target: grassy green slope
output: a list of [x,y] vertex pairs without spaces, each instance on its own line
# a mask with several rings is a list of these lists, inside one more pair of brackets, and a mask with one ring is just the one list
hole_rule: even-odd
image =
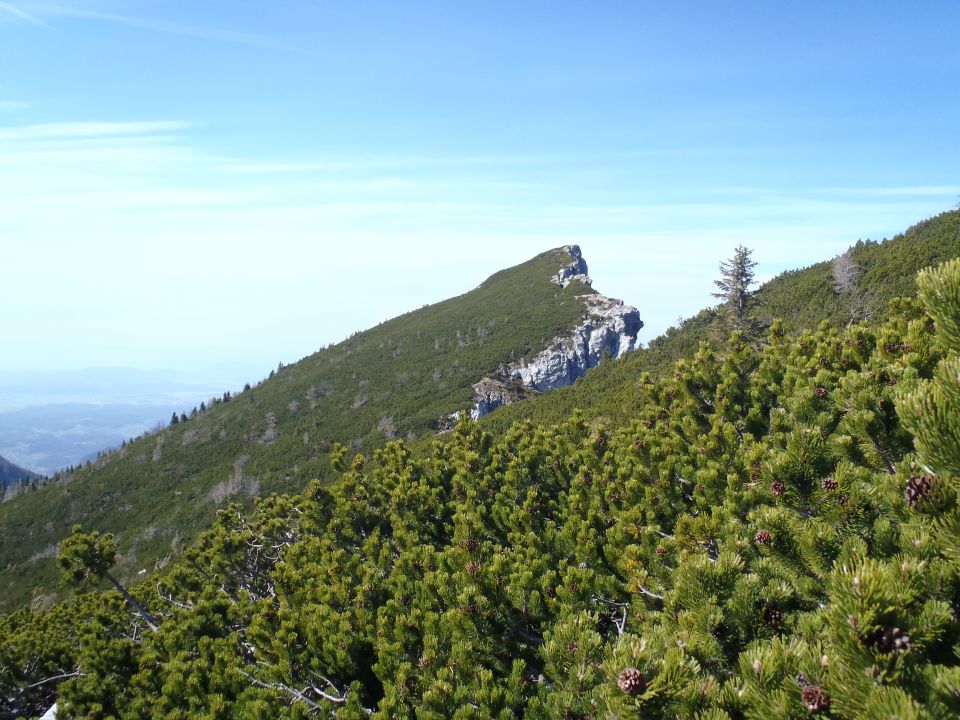
[[[758,318],[767,323],[774,318],[781,318],[788,333],[815,326],[825,320],[836,326],[847,325],[853,306],[859,303],[872,310],[875,317],[882,317],[891,298],[915,295],[915,275],[921,269],[960,255],[960,211],[951,211],[919,223],[896,237],[880,242],[859,242],[849,250],[860,271],[856,289],[848,294],[835,293],[830,260],[782,274],[763,285],[758,292]],[[482,420],[486,429],[501,433],[518,420],[529,419],[539,422],[560,422],[575,409],[581,409],[589,416],[617,420],[636,415],[642,397],[637,382],[643,371],[655,374],[668,370],[676,360],[693,355],[702,341],[715,341],[718,336],[716,313],[708,308],[650,342],[648,346],[620,359],[605,362],[573,385],[498,410]]]
[[297,490],[310,478],[323,477],[329,467],[325,456],[335,441],[365,450],[395,436],[409,439],[432,434],[439,417],[470,404],[472,384],[504,362],[540,351],[551,338],[573,326],[585,311],[580,295],[594,291],[577,282],[562,289],[548,280],[570,257],[557,249],[493,276],[471,292],[390,320],[286,367],[261,384],[186,421],[139,440],[68,477],[0,505],[0,607],[22,604],[36,587],[47,593],[55,586],[54,549],[74,523],[117,534],[121,549],[120,574],[130,577],[191,542],[198,531],[210,525],[217,509],[226,502],[282,490]]

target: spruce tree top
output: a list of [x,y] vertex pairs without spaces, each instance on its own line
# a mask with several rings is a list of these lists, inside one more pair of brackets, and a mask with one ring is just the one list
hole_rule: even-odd
[[751,288],[755,284],[754,269],[757,263],[751,259],[752,250],[740,245],[735,250],[732,258],[720,262],[721,279],[714,281],[719,290],[712,295],[723,300],[723,307],[734,330],[742,331],[747,329],[747,314],[756,291]]

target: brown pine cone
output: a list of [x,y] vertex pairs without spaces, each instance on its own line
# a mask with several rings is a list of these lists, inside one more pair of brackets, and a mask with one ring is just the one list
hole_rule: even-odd
[[900,654],[909,650],[912,643],[910,636],[904,631],[897,627],[884,627],[876,629],[866,640],[867,644],[876,651],[885,654]]
[[618,686],[621,691],[633,697],[642,693],[647,688],[647,681],[643,674],[636,668],[626,668],[619,673],[618,680]]
[[765,611],[764,616],[766,621],[771,625],[775,627],[779,627],[783,624],[784,618],[782,611],[774,607],[768,607]]
[[830,697],[823,689],[816,685],[808,684],[803,687],[801,694],[803,705],[810,712],[815,714],[823,712],[829,708],[830,704]]
[[477,540],[471,537],[461,541],[458,543],[460,547],[469,551],[472,552],[476,550],[479,544]]
[[768,546],[772,544],[773,538],[772,533],[767,530],[761,530],[756,533],[754,537],[754,541],[758,544]]
[[771,494],[775,497],[780,497],[784,495],[786,490],[786,487],[784,483],[780,481],[774,481],[771,485]]
[[831,492],[835,490],[839,487],[839,483],[835,478],[831,476],[823,479],[821,485],[823,490]]
[[814,390],[816,397],[820,398],[825,397],[830,393],[826,388],[822,387],[818,387]]
[[924,475],[917,477],[913,477],[908,480],[904,492],[904,498],[911,507],[915,506],[925,498],[933,488],[936,479],[934,476]]

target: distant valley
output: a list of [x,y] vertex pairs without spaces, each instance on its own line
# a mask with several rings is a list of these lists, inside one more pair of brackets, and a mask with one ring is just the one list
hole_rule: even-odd
[[119,446],[124,441],[167,421],[174,410],[181,411],[180,406],[116,404],[101,405],[89,404],[55,404],[36,406],[0,413],[0,455],[43,475],[50,475],[58,470],[96,458],[98,452]]
[[213,370],[209,375],[218,377],[217,381],[160,370],[152,371],[119,367],[115,368],[92,368],[69,372],[31,372],[7,373],[0,377],[0,455],[20,466],[44,475],[50,475],[64,468],[95,459],[99,452],[120,446],[123,442],[168,422],[173,411],[190,413],[191,408],[226,390],[241,387],[250,372],[242,373],[238,368]]

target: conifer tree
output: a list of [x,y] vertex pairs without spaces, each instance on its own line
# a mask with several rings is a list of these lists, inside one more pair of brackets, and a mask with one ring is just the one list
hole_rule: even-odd
[[749,316],[755,293],[753,288],[755,284],[754,269],[757,263],[752,258],[752,250],[741,245],[735,249],[733,257],[720,262],[721,278],[713,282],[719,290],[712,295],[722,301],[721,306],[725,321],[732,330],[747,334],[756,330],[756,325]]

